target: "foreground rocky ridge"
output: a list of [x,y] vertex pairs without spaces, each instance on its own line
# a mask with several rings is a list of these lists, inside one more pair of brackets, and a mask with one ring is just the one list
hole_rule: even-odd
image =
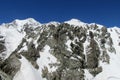
[[[103,79],[99,79],[95,77],[98,76],[104,72],[104,65],[111,65],[111,59],[112,59],[111,55],[119,55],[119,51],[118,49],[120,45],[119,42],[120,35],[119,31],[120,29],[118,28],[107,28],[103,26],[96,24],[87,24],[75,19],[70,20],[63,23],[53,22],[46,24],[41,24],[33,19],[30,18],[22,21],[18,20],[16,20],[11,23],[1,25],[0,30],[0,56],[1,54],[0,61],[0,75],[1,75],[0,79],[3,80],[89,80],[93,79],[98,80],[107,80],[107,78]],[[34,70],[33,74],[36,74],[40,76],[37,76],[37,77],[31,74],[27,71],[27,67],[28,69],[30,65],[30,70]],[[29,65],[24,66],[24,64],[22,61],[28,61]],[[117,42],[113,41],[114,39],[113,40],[114,33],[118,35],[115,35]],[[26,75],[30,75],[34,76],[29,79],[28,79]],[[24,78],[19,78],[19,77],[23,77]]]

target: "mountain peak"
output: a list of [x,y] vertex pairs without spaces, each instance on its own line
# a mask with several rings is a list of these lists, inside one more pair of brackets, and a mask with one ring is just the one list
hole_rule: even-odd
[[69,23],[67,24],[78,26],[86,24],[86,23],[83,22],[77,19],[74,18],[68,21],[65,21],[65,23]]
[[27,20],[25,21],[33,22],[36,23],[34,22],[39,22],[37,21],[33,18],[28,18],[24,20]]
[[17,19],[12,22],[12,23],[16,24],[18,26],[22,26],[27,23],[28,24],[40,25],[40,23],[34,19],[32,18],[28,18],[23,20]]
[[72,18],[70,21],[81,22],[79,19]]

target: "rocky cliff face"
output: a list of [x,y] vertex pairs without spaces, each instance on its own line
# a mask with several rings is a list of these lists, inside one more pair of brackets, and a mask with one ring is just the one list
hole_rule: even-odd
[[[119,62],[120,52],[119,47],[120,49],[120,29],[116,27],[112,28],[107,28],[101,25],[95,24],[90,24],[84,23],[78,20],[74,19],[64,22],[65,23],[52,22],[45,24],[41,24],[33,19],[29,18],[31,19],[21,20],[16,20],[10,23],[1,25],[0,28],[0,80],[106,80],[110,79],[111,80],[120,79],[119,77],[120,73],[119,66],[120,68]],[[117,75],[113,74],[116,73]]]

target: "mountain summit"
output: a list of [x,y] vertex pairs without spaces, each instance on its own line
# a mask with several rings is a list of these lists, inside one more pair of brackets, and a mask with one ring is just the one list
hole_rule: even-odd
[[20,20],[14,20],[13,22],[1,25],[0,26],[0,80],[119,80],[120,78],[120,69],[119,71],[120,63],[120,28],[116,27],[108,28],[98,24],[93,23],[89,24],[76,19],[72,19],[68,21],[66,21],[62,23],[56,22],[52,22],[44,24],[42,24],[32,18],[28,18],[30,19]]
[[77,19],[72,19],[68,21],[65,21],[65,23],[67,23],[71,25],[82,26],[80,25],[85,25],[85,23]]

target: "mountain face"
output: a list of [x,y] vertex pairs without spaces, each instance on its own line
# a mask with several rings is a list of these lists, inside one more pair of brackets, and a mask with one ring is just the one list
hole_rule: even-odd
[[24,20],[16,20],[10,23],[0,25],[0,80],[120,80],[120,28],[115,27],[111,28],[107,28],[101,25],[93,23],[90,24],[82,22],[76,19],[73,19],[69,21],[65,21],[64,23],[54,22],[47,23],[45,24],[41,24],[35,20],[31,18]]

